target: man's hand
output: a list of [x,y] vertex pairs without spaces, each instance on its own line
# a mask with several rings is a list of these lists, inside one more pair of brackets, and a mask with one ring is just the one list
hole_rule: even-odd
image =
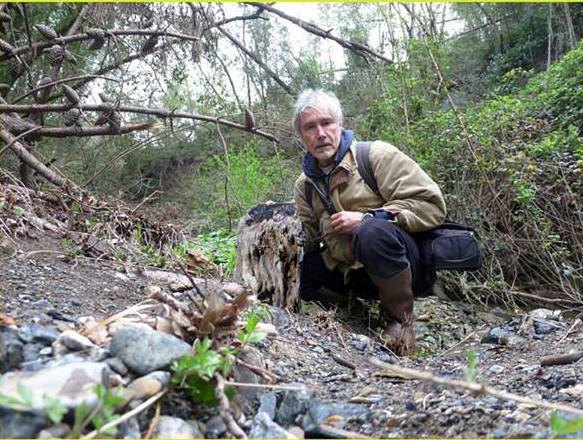
[[364,215],[362,212],[346,211],[343,211],[332,214],[331,219],[331,224],[334,232],[341,234],[349,234],[353,233],[362,221]]

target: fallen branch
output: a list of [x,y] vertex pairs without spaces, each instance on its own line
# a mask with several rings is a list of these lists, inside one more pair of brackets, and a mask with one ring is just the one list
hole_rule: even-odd
[[[158,127],[158,124],[154,122],[148,122],[144,123],[122,125],[119,129],[110,126],[96,127],[44,127],[34,132],[34,136],[43,137],[61,138],[68,137],[83,137],[100,136],[126,134],[137,131],[147,130]],[[21,134],[22,130],[18,127],[11,130],[12,133],[17,134]]]
[[557,404],[537,399],[529,398],[493,388],[479,383],[448,379],[440,377],[428,372],[419,371],[414,369],[392,365],[381,361],[376,358],[369,358],[371,364],[383,369],[383,373],[392,377],[397,377],[405,379],[416,379],[447,387],[467,390],[477,395],[490,395],[501,399],[554,410],[568,412],[583,415],[583,410],[566,404]]
[[[220,116],[209,116],[169,110],[161,108],[150,108],[137,106],[123,105],[114,107],[116,111],[123,113],[145,114],[159,117],[164,119],[171,118],[191,119],[214,123],[250,132],[266,138],[277,143],[278,139],[272,134],[253,128],[248,128],[245,124],[241,124],[226,120]],[[65,112],[71,109],[73,106],[69,104],[0,104],[0,113],[36,113]],[[102,112],[111,110],[111,105],[107,104],[82,104],[75,107],[83,111],[91,111]],[[73,127],[68,130],[75,130],[79,128]]]
[[161,391],[130,411],[127,412],[117,419],[105,424],[99,429],[93,431],[86,435],[80,438],[86,439],[94,438],[101,433],[115,427],[128,420],[140,413],[149,407],[162,397],[169,390],[167,389]]
[[[46,166],[25,148],[21,142],[14,136],[6,130],[0,130],[0,137],[7,145],[18,157],[22,162],[29,166],[50,182],[57,186],[61,187],[67,185],[72,188],[80,190],[72,181],[60,176]],[[40,132],[42,130],[38,130],[36,133]]]
[[247,438],[246,434],[236,422],[233,416],[230,411],[229,401],[225,394],[224,387],[225,389],[225,379],[219,374],[215,372],[214,377],[217,383],[215,391],[219,406],[219,412],[229,431],[237,438]]
[[577,361],[583,357],[583,351],[577,351],[577,352],[565,354],[557,355],[553,355],[541,357],[540,361],[540,365],[543,366],[560,365],[569,364]]

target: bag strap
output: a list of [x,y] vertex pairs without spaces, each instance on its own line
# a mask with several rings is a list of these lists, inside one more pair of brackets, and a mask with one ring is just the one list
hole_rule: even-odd
[[366,184],[382,199],[378,186],[376,179],[373,172],[372,167],[370,160],[370,151],[372,142],[358,142],[356,148],[357,169]]

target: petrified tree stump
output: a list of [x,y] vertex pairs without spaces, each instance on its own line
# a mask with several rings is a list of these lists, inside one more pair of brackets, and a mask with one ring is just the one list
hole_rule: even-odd
[[239,222],[237,230],[237,270],[244,283],[250,287],[252,291],[262,299],[270,299],[273,305],[286,308],[295,308],[299,300],[299,264],[303,256],[303,240],[301,223],[295,216],[295,204],[272,204],[270,205],[259,205],[251,209]]

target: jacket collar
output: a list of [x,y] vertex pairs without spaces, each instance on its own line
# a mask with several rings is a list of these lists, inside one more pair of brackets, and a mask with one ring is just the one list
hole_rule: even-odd
[[[342,162],[352,143],[354,136],[354,132],[351,130],[343,129],[341,133],[340,145],[337,151],[336,156],[331,173]],[[326,176],[317,166],[317,162],[313,155],[308,152],[304,157],[303,166],[304,173],[309,177],[313,179],[320,179]]]

